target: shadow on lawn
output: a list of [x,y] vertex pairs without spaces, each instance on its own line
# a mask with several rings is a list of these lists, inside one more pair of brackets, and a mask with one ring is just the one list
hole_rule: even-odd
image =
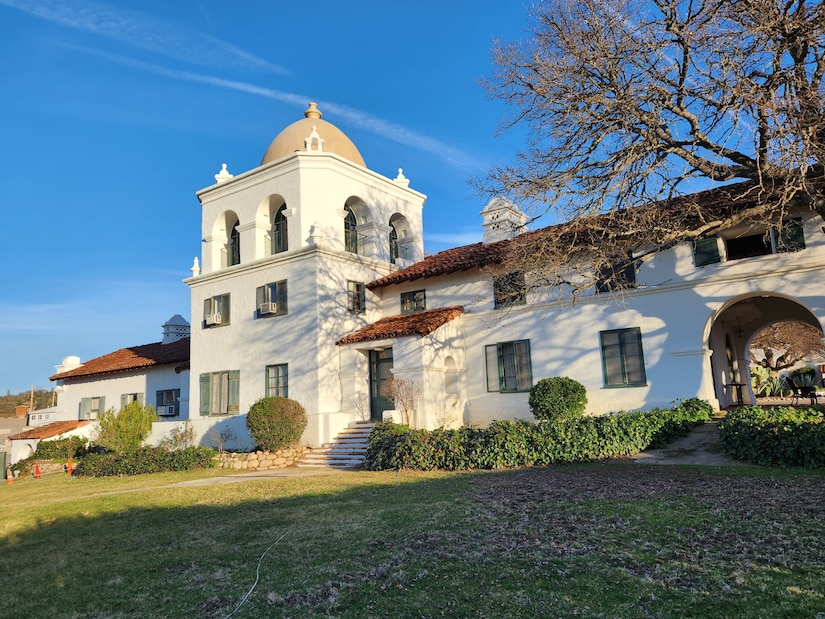
[[289,616],[391,617],[449,615],[480,616],[597,615],[637,617],[678,610],[684,616],[763,616],[748,609],[776,609],[776,599],[791,605],[788,616],[812,616],[825,593],[824,544],[820,531],[825,519],[825,477],[818,475],[665,467],[599,463],[528,470],[433,476],[411,473],[357,473],[339,476],[269,480],[186,488],[147,489],[122,494],[47,503],[35,528],[10,536],[0,551],[8,585],[0,603],[2,617],[226,617],[254,584],[259,557],[271,547],[261,563],[260,581],[238,617]]

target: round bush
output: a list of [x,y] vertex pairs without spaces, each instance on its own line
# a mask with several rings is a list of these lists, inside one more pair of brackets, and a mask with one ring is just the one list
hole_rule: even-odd
[[587,400],[585,387],[579,382],[567,377],[552,377],[540,380],[532,387],[529,397],[529,406],[537,420],[548,420],[569,419],[579,417],[584,413]]
[[273,451],[298,443],[307,424],[307,418],[304,408],[296,401],[281,397],[265,397],[260,399],[252,405],[248,413],[246,423],[252,437],[262,450]]

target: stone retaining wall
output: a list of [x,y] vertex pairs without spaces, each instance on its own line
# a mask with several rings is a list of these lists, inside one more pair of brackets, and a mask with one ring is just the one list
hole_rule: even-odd
[[296,460],[303,456],[310,449],[303,446],[296,446],[279,450],[275,452],[259,451],[245,453],[223,452],[219,454],[219,468],[241,470],[262,470],[286,468],[292,466]]

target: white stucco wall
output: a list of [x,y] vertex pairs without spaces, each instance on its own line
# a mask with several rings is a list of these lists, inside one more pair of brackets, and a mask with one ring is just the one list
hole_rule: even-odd
[[105,410],[112,408],[119,410],[121,406],[121,394],[144,393],[144,403],[156,407],[156,392],[160,390],[180,389],[179,415],[175,417],[164,417],[163,420],[172,421],[187,418],[189,413],[189,380],[188,371],[176,373],[173,365],[168,365],[124,372],[60,380],[56,388],[57,396],[57,408],[61,409],[74,419],[79,419],[81,400],[88,397],[105,397]]

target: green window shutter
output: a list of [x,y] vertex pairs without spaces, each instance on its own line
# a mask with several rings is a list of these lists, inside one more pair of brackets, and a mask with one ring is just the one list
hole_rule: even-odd
[[284,281],[278,282],[276,291],[277,297],[278,314],[286,314],[288,310],[287,303],[287,282],[285,279]]
[[200,399],[199,412],[201,416],[207,416],[210,414],[211,384],[211,374],[200,374]]
[[209,298],[204,300],[204,311],[203,313],[204,319],[205,321],[206,317],[212,313],[212,300],[213,299]]
[[141,404],[142,406],[145,402],[145,394],[142,392],[138,392],[137,395],[137,402]]
[[230,294],[226,294],[221,297],[222,302],[221,305],[222,322],[227,325],[230,321]]
[[89,419],[91,412],[91,404],[92,398],[82,398],[80,404],[80,419]]
[[122,394],[120,397],[120,408],[123,409],[127,404],[127,394]]
[[785,221],[783,226],[779,229],[777,243],[777,251],[783,253],[800,251],[805,248],[804,232],[802,227],[801,220],[795,219]]
[[717,236],[707,238],[697,239],[693,244],[694,262],[696,267],[700,267],[721,262],[721,257],[719,252]]
[[532,387],[532,375],[530,353],[529,340],[519,341],[514,343],[516,362],[516,386],[518,392],[529,391]]
[[99,399],[99,411],[97,412],[101,413],[105,412],[107,410],[105,406],[105,396],[101,396]]
[[156,410],[161,406],[163,405],[163,391],[156,391]]
[[256,288],[256,309],[259,309],[263,303],[267,302],[266,295],[266,286],[261,286]]
[[500,391],[499,365],[498,358],[498,345],[494,344],[485,346],[486,371],[487,375],[487,392],[496,392]]
[[228,371],[228,412],[233,413],[239,412],[239,379],[240,371]]

